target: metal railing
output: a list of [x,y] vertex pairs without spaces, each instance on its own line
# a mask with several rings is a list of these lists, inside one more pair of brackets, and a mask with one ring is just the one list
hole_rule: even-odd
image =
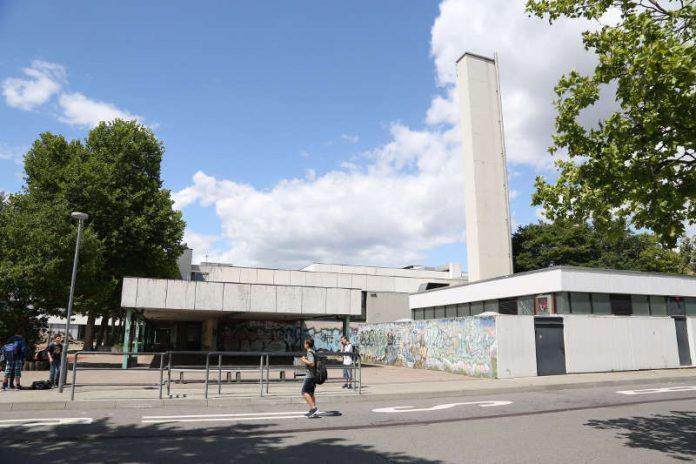
[[[172,372],[191,372],[204,374],[204,397],[208,400],[211,377],[211,359],[217,358],[217,362],[212,368],[217,371],[217,395],[222,397],[222,372],[259,372],[259,394],[262,398],[264,394],[268,395],[271,381],[270,374],[272,370],[284,372],[288,370],[305,370],[304,365],[290,364],[271,365],[271,358],[289,358],[293,360],[305,356],[306,352],[237,352],[215,351],[208,352],[196,351],[138,352],[125,352],[114,353],[77,351],[72,364],[72,376],[70,400],[74,400],[76,387],[101,386],[125,386],[158,387],[158,398],[163,399],[163,387],[166,383],[167,396],[171,398]],[[79,365],[79,357],[98,355],[115,356],[121,357],[126,356],[159,356],[159,383],[133,382],[97,382],[77,383],[77,371],[120,371],[124,370],[122,366],[114,367],[89,367]],[[337,370],[350,369],[355,393],[362,394],[362,368],[360,355],[354,353],[334,352],[321,352],[316,355],[322,358],[338,358],[342,361],[347,355],[353,359],[350,365],[326,363],[327,370]],[[174,356],[205,356],[205,366],[195,365],[176,365]],[[224,365],[222,360],[227,357],[242,358],[259,358],[258,369],[251,365]],[[136,367],[127,367],[127,371],[153,371],[152,367]],[[165,382],[164,373],[166,369],[167,377]],[[334,379],[328,378],[327,383]]]
[[[74,400],[76,387],[93,386],[157,386],[159,389],[159,399],[162,399],[163,374],[164,370],[164,358],[169,352],[122,352],[118,353],[77,351],[75,354],[72,367],[72,376],[70,400]],[[78,361],[80,356],[97,356],[107,355],[123,357],[124,356],[160,356],[159,377],[159,383],[127,382],[92,382],[77,384],[77,374],[78,370],[85,371],[89,370],[92,371],[123,371],[123,366],[113,367],[79,367]],[[146,371],[153,370],[149,367],[128,367],[129,371],[137,370]]]

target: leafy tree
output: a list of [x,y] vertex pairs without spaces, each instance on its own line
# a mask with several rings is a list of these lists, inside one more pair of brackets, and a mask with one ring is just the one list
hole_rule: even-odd
[[[182,241],[184,225],[180,212],[173,210],[170,192],[162,187],[160,166],[164,151],[162,144],[149,129],[134,121],[117,121],[102,123],[91,131],[85,141],[67,141],[64,136],[42,133],[25,156],[26,185],[22,192],[9,198],[9,224],[16,232],[8,244],[8,269],[19,276],[13,281],[16,289],[34,302],[35,306],[49,311],[66,306],[75,241],[76,224],[70,217],[71,211],[83,211],[90,215],[83,235],[75,305],[75,310],[88,315],[88,325],[85,340],[86,349],[91,348],[95,317],[120,315],[121,284],[123,276],[175,277],[177,273],[176,260],[183,250]],[[21,244],[22,230],[37,235]],[[12,264],[23,252],[27,265]],[[41,285],[34,285],[32,278],[41,280]]]
[[540,269],[552,266],[565,265],[615,269],[672,273],[683,273],[682,259],[678,253],[661,245],[654,234],[635,234],[624,228],[620,234],[609,233],[585,223],[572,223],[564,221],[558,221],[550,224],[544,223],[531,224],[519,227],[512,237],[514,269],[518,272]]
[[[673,247],[684,232],[686,223],[696,223],[696,44],[693,39],[696,29],[696,6],[693,0],[528,0],[527,11],[552,23],[561,17],[586,19],[602,24],[607,13],[618,13],[621,21],[583,32],[584,47],[597,55],[597,64],[592,74],[584,75],[574,70],[563,76],[555,89],[557,96],[554,144],[550,149],[551,153],[567,151],[569,159],[556,161],[560,174],[555,184],[549,184],[542,178],[537,178],[533,204],[544,206],[546,215],[551,219],[570,218],[578,221],[591,220],[597,227],[604,228],[629,222],[638,228],[653,230],[664,244]],[[600,101],[602,90],[615,93],[615,112],[594,127],[583,125],[581,116]]]

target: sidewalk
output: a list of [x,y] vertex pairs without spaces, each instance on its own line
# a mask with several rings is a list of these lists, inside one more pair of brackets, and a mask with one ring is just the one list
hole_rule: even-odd
[[[329,370],[330,381],[320,387],[319,394],[336,402],[364,401],[390,399],[427,398],[470,395],[487,395],[511,392],[557,390],[607,385],[660,384],[683,382],[696,383],[696,368],[581,374],[510,379],[481,379],[443,372],[387,366],[365,366],[362,371],[363,385],[362,395],[341,388],[340,370]],[[70,386],[61,394],[56,390],[39,390],[7,391],[0,393],[0,411],[18,410],[93,409],[131,407],[145,408],[162,407],[219,407],[245,404],[288,403],[303,402],[299,395],[300,380],[279,381],[279,373],[274,371],[268,393],[261,397],[258,374],[244,373],[244,382],[223,382],[219,396],[216,373],[211,373],[207,401],[204,396],[203,374],[187,374],[185,384],[171,383],[171,398],[166,395],[166,384],[163,388],[163,400],[158,399],[158,386],[143,387],[109,386],[76,387],[75,401],[70,401]],[[78,371],[78,383],[93,382],[109,383],[122,382],[158,384],[159,371]],[[30,371],[23,374],[22,383],[26,387],[36,380],[46,380],[47,371]]]

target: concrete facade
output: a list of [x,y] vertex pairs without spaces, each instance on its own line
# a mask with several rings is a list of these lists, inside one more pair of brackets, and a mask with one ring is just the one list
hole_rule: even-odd
[[464,164],[466,179],[464,190],[467,242],[468,274],[470,282],[512,274],[511,228],[502,117],[496,64],[494,60],[466,53],[457,62],[457,66]]

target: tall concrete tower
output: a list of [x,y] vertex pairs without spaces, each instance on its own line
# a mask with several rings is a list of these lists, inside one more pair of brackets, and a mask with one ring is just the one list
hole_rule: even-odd
[[467,240],[468,277],[470,282],[512,274],[511,224],[510,219],[506,162],[501,104],[496,60],[467,53],[457,61],[457,66],[465,176],[465,209]]

